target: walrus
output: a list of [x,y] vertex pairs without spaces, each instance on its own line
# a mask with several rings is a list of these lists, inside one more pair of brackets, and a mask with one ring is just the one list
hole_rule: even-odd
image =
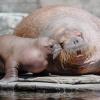
[[95,74],[100,73],[100,56],[99,58],[100,52],[100,27],[100,19],[97,17],[82,9],[78,8],[62,6],[51,6],[47,7],[41,8],[37,10],[30,14],[26,17],[19,23],[15,29],[14,34],[18,36],[23,37],[35,38],[41,36],[48,36],[48,37],[53,39],[57,42],[53,48],[53,58],[51,58],[49,59],[50,65],[47,69],[48,72],[59,74],[84,74],[88,74],[92,73]]
[[0,58],[4,59],[2,61],[4,62],[4,66],[3,66],[5,71],[5,75],[3,79],[1,79],[1,82],[9,82],[16,81],[18,77],[18,71],[25,71],[35,73],[39,73],[46,69],[48,63],[47,58],[50,53],[51,55],[52,44],[53,46],[54,42],[53,40],[48,38],[49,37],[40,37],[35,39],[27,38],[18,37],[13,35],[1,35],[0,38]]

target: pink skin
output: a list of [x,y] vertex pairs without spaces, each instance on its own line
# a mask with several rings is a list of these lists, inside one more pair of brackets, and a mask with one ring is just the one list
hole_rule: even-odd
[[[45,70],[48,63],[46,59],[46,56],[43,51],[41,52],[42,51],[36,48],[35,47],[33,51],[33,49],[25,50],[22,55],[23,55],[23,59],[21,59],[21,63],[22,61],[23,65],[29,65],[27,66],[26,66],[23,68],[30,72],[37,73],[38,73],[44,70],[44,68]],[[42,49],[42,48],[41,47],[41,49]]]
[[[5,63],[5,75],[3,79],[2,78],[1,82],[7,82],[16,81],[18,78],[18,70],[16,69],[23,69],[30,72],[34,73],[38,73],[46,69],[48,62],[47,63],[47,58],[48,54],[52,53],[51,52],[51,50],[50,46],[53,45],[54,41],[46,37],[42,37],[38,39],[23,38],[11,35],[2,35],[4,36],[0,36],[0,56],[4,59]],[[21,68],[19,68],[20,63],[22,65],[24,66]]]

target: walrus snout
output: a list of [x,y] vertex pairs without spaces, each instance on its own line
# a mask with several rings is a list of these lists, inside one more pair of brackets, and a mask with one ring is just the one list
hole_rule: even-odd
[[81,54],[83,50],[87,48],[88,46],[88,45],[84,40],[83,38],[77,36],[73,36],[75,37],[72,37],[67,41],[68,40],[64,41],[63,46],[63,50],[64,48],[66,52],[70,52],[71,53],[76,52],[77,55]]
[[[76,46],[77,47],[78,46],[79,48],[80,44],[82,44],[82,40],[78,39],[78,38],[76,38],[73,41],[74,46]],[[82,53],[81,49],[76,50],[76,54],[78,56],[78,55],[81,55]],[[81,43],[80,42],[81,42]]]
[[[55,44],[53,47],[53,55],[54,59],[60,54],[62,50],[68,54],[66,55],[70,55],[71,56],[72,55],[76,56],[83,55],[84,50],[88,49],[87,48],[87,45],[81,37],[73,36],[75,37],[70,37],[70,39],[65,41],[61,43]],[[68,56],[68,57],[69,57],[70,56]]]
[[[53,48],[54,53],[53,51],[53,57],[54,59],[58,57],[59,55],[60,57],[60,59],[62,63],[77,64],[75,65],[83,64],[87,57],[88,57],[88,52],[87,54],[88,50],[88,47],[89,49],[88,43],[86,43],[82,37],[77,36],[73,36],[71,37],[67,40],[61,43],[55,44]],[[64,63],[63,61],[64,59]]]

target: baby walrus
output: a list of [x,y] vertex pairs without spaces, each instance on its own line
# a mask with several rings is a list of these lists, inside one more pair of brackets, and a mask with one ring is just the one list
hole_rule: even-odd
[[18,77],[18,70],[23,70],[28,72],[37,73],[41,72],[46,69],[48,63],[47,58],[47,57],[51,52],[51,46],[52,46],[54,42],[53,40],[48,38],[49,37],[41,37],[36,39],[26,38],[19,37],[12,35],[3,35],[1,36],[0,37],[0,56],[4,61],[4,63],[5,75],[3,79],[0,80],[3,82],[7,82],[16,81]]
[[34,38],[40,36],[47,36],[57,41],[59,43],[54,46],[53,58],[57,61],[52,60],[54,61],[51,62],[51,57],[49,62],[53,66],[48,67],[48,72],[59,74],[85,74],[92,73],[97,74],[95,73],[100,73],[100,49],[100,25],[100,19],[93,15],[81,9],[77,8],[62,6],[48,6],[50,7],[46,7],[39,9],[35,11],[31,14],[23,19],[18,25],[15,30],[15,33],[17,36]]

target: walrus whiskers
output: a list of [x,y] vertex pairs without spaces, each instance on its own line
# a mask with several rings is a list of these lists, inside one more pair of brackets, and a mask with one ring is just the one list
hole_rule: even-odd
[[86,60],[87,60],[91,58],[94,53],[95,51],[96,53],[96,48],[94,47],[89,47],[91,48],[87,48],[86,52],[85,50]]
[[63,50],[60,52],[59,58],[61,63],[61,67],[64,69],[64,65],[66,62],[67,53]]
[[[69,49],[67,53],[65,50],[61,50],[60,54],[59,55],[59,60],[61,64],[61,66],[64,70],[65,66],[63,66],[67,63],[73,64],[74,59],[75,61],[75,57],[77,54],[77,52],[71,52]],[[90,48],[89,46],[88,48],[84,48],[80,49],[80,48],[78,49],[82,51],[81,52],[84,56],[84,57],[87,61],[92,55],[94,51],[95,53],[95,47]]]

